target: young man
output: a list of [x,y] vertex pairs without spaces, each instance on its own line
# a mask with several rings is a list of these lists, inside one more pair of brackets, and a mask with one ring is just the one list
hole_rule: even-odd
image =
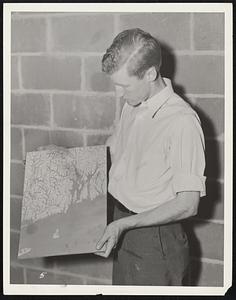
[[108,258],[113,248],[115,253],[113,272],[113,284],[126,285],[181,285],[189,263],[188,242],[180,221],[196,214],[200,197],[205,195],[205,179],[203,175],[205,166],[204,149],[204,138],[199,119],[193,109],[173,91],[170,80],[163,78],[160,73],[161,61],[161,50],[158,41],[148,33],[138,29],[130,29],[122,32],[115,38],[112,44],[103,57],[102,64],[103,71],[110,76],[116,87],[119,97],[123,97],[126,102],[123,108],[118,128],[108,142],[111,154],[112,164],[109,174],[109,181],[108,190],[115,199],[114,221],[108,225],[96,248],[101,249],[105,244],[105,250],[96,254]]

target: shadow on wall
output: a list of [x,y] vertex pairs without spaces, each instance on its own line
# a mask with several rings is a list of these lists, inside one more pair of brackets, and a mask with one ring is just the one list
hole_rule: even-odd
[[174,78],[176,73],[176,58],[174,52],[173,54],[173,49],[166,44],[162,42],[161,41],[162,57],[162,63],[161,72],[162,76],[167,78],[171,79],[174,91],[187,102],[191,105],[190,101],[189,101],[185,95],[185,91],[184,87],[179,85],[174,82]]
[[[186,96],[184,87],[179,85],[174,82],[176,71],[176,58],[173,50],[166,44],[161,42],[162,50],[162,63],[161,72],[162,76],[171,79],[174,91],[193,107],[193,108],[198,114],[202,123],[202,127],[206,141],[206,147],[205,151],[206,159],[206,163],[205,176],[212,178],[206,181],[206,196],[200,200],[198,217],[202,219],[209,219],[213,218],[218,204],[223,198],[223,191],[219,184],[213,179],[220,178],[220,162],[221,156],[219,152],[218,142],[213,139],[207,140],[207,136],[213,138],[217,136],[214,124],[208,115],[200,108],[192,104],[190,100]],[[202,256],[201,244],[196,235],[194,228],[203,222],[199,221],[196,222],[193,218],[188,220],[183,224],[189,238],[190,246],[190,255],[195,258],[201,258]],[[200,277],[202,267],[200,261],[196,260],[194,263],[194,269],[190,270],[191,275],[187,284],[192,286],[197,285]]]

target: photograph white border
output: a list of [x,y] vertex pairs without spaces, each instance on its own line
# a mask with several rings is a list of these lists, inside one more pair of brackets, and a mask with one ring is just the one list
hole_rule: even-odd
[[[17,4],[5,3],[3,13],[3,56],[4,114],[4,130],[3,137],[4,141],[3,158],[4,175],[3,180],[4,191],[3,196],[3,239],[4,243],[3,252],[3,286],[5,295],[94,295],[98,294],[109,295],[224,295],[232,283],[232,198],[233,132],[233,73],[232,26],[233,22],[232,13],[232,3],[170,3],[166,4],[158,3],[121,3],[117,4],[93,3],[74,4],[70,3],[33,3],[27,4],[19,3]],[[44,13],[53,12],[97,12],[162,12],[221,12],[225,14],[225,125],[225,148],[224,175],[225,182],[224,197],[225,201],[224,224],[224,287],[189,287],[139,286],[127,286],[83,285],[46,285],[10,284],[10,190],[10,102],[10,90],[11,68],[10,64],[11,50],[11,12],[40,12]]]

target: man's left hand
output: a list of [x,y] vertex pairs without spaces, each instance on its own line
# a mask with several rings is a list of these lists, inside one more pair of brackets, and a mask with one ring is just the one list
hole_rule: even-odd
[[106,258],[109,256],[112,250],[112,249],[116,247],[120,236],[124,229],[124,226],[122,221],[121,220],[123,219],[120,219],[109,224],[106,228],[101,238],[98,242],[96,248],[98,250],[102,249],[104,246],[104,250],[102,251],[95,252],[95,254]]

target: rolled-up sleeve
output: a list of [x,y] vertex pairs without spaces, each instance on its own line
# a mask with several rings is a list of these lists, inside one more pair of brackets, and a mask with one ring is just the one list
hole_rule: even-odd
[[204,137],[200,123],[197,116],[191,114],[187,114],[178,118],[178,119],[175,123],[172,136],[171,138],[170,157],[171,162],[170,163],[172,169],[173,177],[173,189],[175,193],[186,191],[199,191],[202,198],[206,194],[205,183],[206,177],[204,176],[205,164],[205,146]]

